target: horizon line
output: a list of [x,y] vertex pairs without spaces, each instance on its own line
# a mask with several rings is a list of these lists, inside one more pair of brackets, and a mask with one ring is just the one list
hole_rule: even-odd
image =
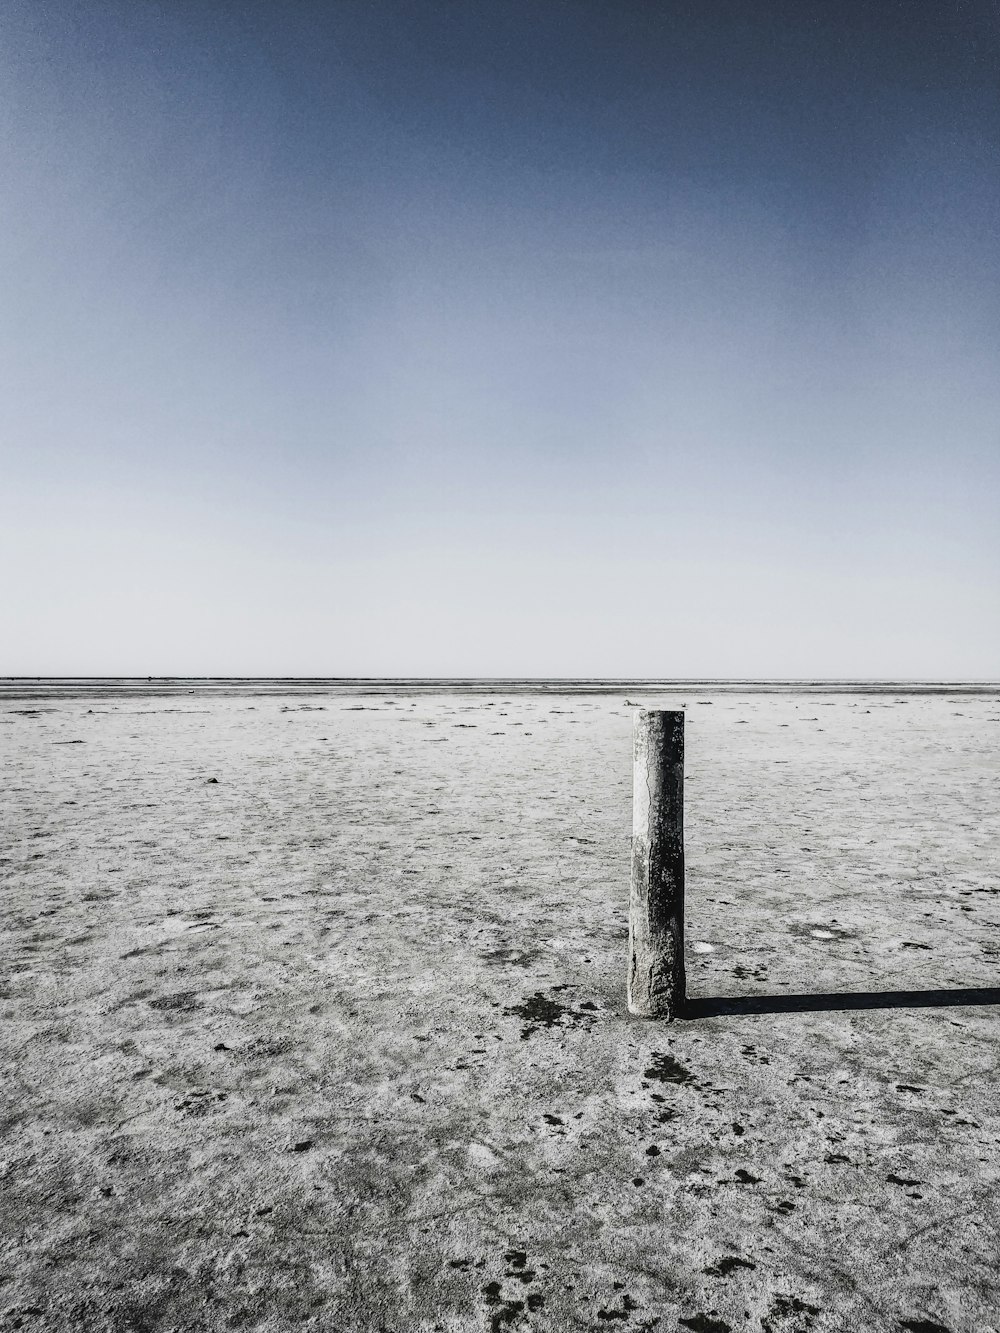
[[119,681],[140,683],[181,681],[190,682],[249,682],[288,681],[335,683],[538,683],[551,684],[572,683],[648,685],[782,684],[825,684],[936,685],[949,686],[974,685],[1000,688],[1000,678],[988,677],[816,676],[722,676],[540,676],[523,675],[503,676],[481,675],[364,675],[262,674],[257,675],[161,673],[152,675],[107,674],[91,675],[61,675],[25,674],[0,676],[0,684],[91,682]]

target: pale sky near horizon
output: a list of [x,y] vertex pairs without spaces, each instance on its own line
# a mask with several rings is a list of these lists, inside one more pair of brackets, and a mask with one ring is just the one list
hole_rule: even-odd
[[11,0],[0,17],[0,675],[81,674],[1000,678],[1000,20],[988,0],[709,2],[517,0],[498,5],[392,0],[316,3]]

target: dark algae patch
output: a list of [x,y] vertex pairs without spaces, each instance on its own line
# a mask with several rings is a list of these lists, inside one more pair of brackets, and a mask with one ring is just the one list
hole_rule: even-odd
[[545,996],[539,991],[519,1004],[504,1009],[506,1015],[522,1018],[527,1025],[522,1032],[522,1037],[528,1037],[541,1027],[551,1028],[561,1020],[570,1010],[560,1003]]
[[527,1285],[535,1279],[535,1271],[526,1267],[527,1259],[526,1252],[518,1250],[510,1250],[505,1253],[504,1257],[511,1266],[506,1275]]
[[669,1054],[653,1052],[651,1058],[651,1066],[645,1070],[644,1075],[646,1079],[682,1085],[693,1082],[694,1075]]
[[598,1309],[597,1318],[605,1322],[629,1320],[632,1312],[640,1308],[633,1298],[626,1293],[622,1298],[622,1309]]
[[490,1333],[498,1333],[506,1327],[512,1326],[518,1319],[525,1306],[525,1302],[521,1300],[505,1300],[501,1295],[500,1282],[492,1281],[483,1286],[483,1295],[486,1305],[493,1309],[489,1325]]
[[735,1179],[737,1183],[747,1185],[752,1185],[760,1183],[761,1178],[756,1176],[742,1168],[736,1170]]
[[[491,1280],[482,1287],[483,1299],[492,1312],[489,1316],[489,1333],[497,1333],[501,1330],[520,1323],[523,1312],[534,1312],[542,1308],[545,1302],[543,1294],[535,1291],[526,1292],[523,1299],[504,1296],[501,1281]],[[504,1252],[503,1257],[509,1267],[503,1277],[519,1282],[526,1287],[536,1279],[536,1271],[528,1265],[528,1256],[525,1250],[512,1248]],[[452,1261],[454,1267],[463,1261]]]
[[811,1325],[811,1317],[821,1314],[820,1307],[808,1303],[794,1296],[775,1295],[767,1315],[761,1322],[762,1333],[779,1333],[787,1327],[787,1322],[795,1316],[800,1316],[800,1326],[808,1329]]
[[[522,1040],[529,1038],[542,1027],[546,1028],[574,1026],[590,1022],[598,1011],[592,1003],[585,1003],[576,1009],[538,991],[518,1004],[503,1009],[505,1015],[521,1018],[526,1023],[521,1032]],[[553,991],[560,990],[564,987],[552,987]]]
[[740,1268],[755,1270],[757,1264],[737,1256],[725,1256],[713,1265],[702,1270],[707,1276],[726,1277],[733,1271]]
[[690,1317],[679,1319],[679,1325],[696,1333],[731,1333],[731,1325],[726,1321],[704,1313],[697,1313]]

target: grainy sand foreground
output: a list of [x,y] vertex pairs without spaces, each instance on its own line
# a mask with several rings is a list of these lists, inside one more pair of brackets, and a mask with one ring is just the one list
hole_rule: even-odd
[[[3,1087],[1,1328],[40,1330],[389,1330],[871,1331],[981,1333],[1000,1328],[998,1005],[891,1006],[721,1012],[718,1003],[671,1027],[628,1018],[623,1002],[631,788],[631,719],[624,695],[481,693],[195,691],[149,686],[147,694],[11,688],[0,698],[3,833]],[[645,704],[688,710],[689,978],[699,998],[942,990],[1000,985],[1000,707],[996,693],[722,693],[631,693]]]

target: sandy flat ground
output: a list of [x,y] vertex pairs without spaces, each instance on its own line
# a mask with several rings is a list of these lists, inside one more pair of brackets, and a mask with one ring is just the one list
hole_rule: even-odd
[[[1000,1330],[1000,1104],[997,1097],[1000,1007],[961,990],[1000,986],[1000,704],[996,693],[744,694],[406,693],[177,691],[9,690],[0,700],[3,949],[0,1329],[152,1331],[225,1330],[637,1330],[776,1333],[813,1330],[978,1333]],[[631,785],[631,710],[625,699],[687,710],[688,968],[696,1016],[671,1026],[629,1018],[623,1005]],[[879,1008],[864,997],[900,992]]]

